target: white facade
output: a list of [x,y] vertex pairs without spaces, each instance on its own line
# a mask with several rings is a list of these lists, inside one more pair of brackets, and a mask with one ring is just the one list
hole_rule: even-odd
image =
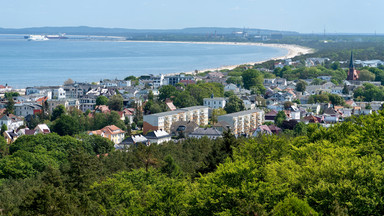
[[65,99],[66,97],[66,91],[62,88],[57,88],[59,89],[54,89],[52,92],[52,99]]
[[208,125],[208,107],[202,106],[194,106],[167,112],[158,113],[150,115],[146,115],[143,117],[144,123],[143,132],[145,133],[151,130],[164,130],[169,133],[173,122],[182,121],[193,121],[199,125]]
[[203,105],[208,107],[214,109],[224,108],[226,104],[225,98],[221,97],[214,97],[212,98],[204,98],[203,101],[204,99]]
[[15,115],[20,116],[21,116],[25,117],[29,115],[33,115],[37,112],[43,108],[39,105],[33,104],[29,104],[25,103],[23,104],[16,104],[14,105],[15,109]]
[[231,127],[232,132],[236,135],[247,134],[247,135],[251,135],[256,128],[264,123],[265,115],[263,110],[260,110],[256,109],[254,110],[250,110],[219,116],[218,119],[219,122],[224,121],[228,123]]

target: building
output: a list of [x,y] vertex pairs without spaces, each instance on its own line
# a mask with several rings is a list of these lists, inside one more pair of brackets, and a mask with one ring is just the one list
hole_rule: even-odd
[[197,124],[203,126],[208,124],[208,107],[202,106],[195,106],[193,107],[189,107],[167,112],[158,113],[150,115],[145,115],[143,118],[144,123],[143,124],[143,134],[147,133],[148,131],[163,130],[170,133],[171,127],[174,122],[181,121],[193,121]]
[[360,71],[357,71],[354,66],[353,57],[353,52],[351,52],[351,56],[349,68],[348,73],[347,80],[351,81],[356,80],[358,80]]
[[83,110],[81,111],[86,112],[88,110],[92,111],[92,109],[93,111],[96,105],[96,97],[88,96],[90,95],[86,95],[82,97],[79,100],[80,106],[80,110]]
[[193,138],[197,138],[199,139],[203,137],[208,137],[209,139],[213,139],[222,138],[222,132],[220,131],[215,128],[197,128],[195,131],[189,134],[189,137]]
[[225,98],[221,97],[213,97],[213,95],[212,94],[211,98],[204,98],[203,101],[203,105],[208,107],[212,109],[215,109],[224,108],[226,104],[226,102]]
[[49,127],[45,124],[39,124],[35,127],[34,131],[35,130],[37,134],[47,134],[51,132]]
[[115,144],[115,149],[120,150],[122,150],[130,148],[131,146],[135,146],[135,147],[139,144],[143,144],[148,146],[150,144],[147,138],[142,135],[135,135],[137,136],[132,136],[125,139],[120,143],[119,144]]
[[121,129],[114,125],[109,125],[99,130],[93,131],[89,131],[88,134],[91,135],[98,135],[106,138],[112,141],[113,143],[118,144],[122,142],[125,136],[125,131],[121,130]]
[[80,104],[79,100],[75,99],[57,99],[55,100],[48,100],[49,110],[51,112],[59,105],[63,105],[67,110],[72,107],[78,109],[80,109]]
[[168,133],[162,130],[155,130],[157,131],[152,131],[147,133],[145,136],[145,137],[150,143],[151,144],[155,143],[160,144],[164,142],[167,142],[171,140],[171,135]]
[[66,97],[66,92],[63,88],[59,87],[61,88],[53,89],[52,92],[52,99],[65,99]]
[[42,112],[42,106],[37,104],[27,103],[23,103],[21,104],[16,104],[14,105],[15,109],[15,113],[17,116],[21,116],[25,117],[29,115],[34,115],[38,113]]
[[165,77],[165,81],[164,85],[171,85],[175,86],[178,83],[182,81],[193,81],[196,79],[192,76],[187,76],[183,74],[178,74],[180,75],[169,76]]
[[253,110],[250,110],[238,112],[220,116],[218,118],[218,122],[223,121],[227,122],[230,126],[231,130],[234,134],[238,136],[241,135],[249,135],[253,134],[254,130],[258,127],[264,123],[264,111],[257,109]]
[[12,114],[6,115],[8,114],[3,114],[0,118],[0,126],[5,125],[6,125],[8,130],[15,130],[21,126],[24,125],[24,120],[19,117]]

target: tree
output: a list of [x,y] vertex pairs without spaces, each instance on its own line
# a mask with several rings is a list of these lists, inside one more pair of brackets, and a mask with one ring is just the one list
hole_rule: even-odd
[[15,103],[13,99],[12,98],[8,98],[8,101],[6,107],[5,114],[10,115],[8,114],[13,114],[14,112],[14,105]]
[[298,82],[297,81],[296,87],[296,91],[302,92],[303,93],[305,92],[307,83],[305,81],[301,80]]
[[285,101],[284,104],[284,109],[286,109],[286,110],[290,108],[291,108],[291,107],[293,104],[293,102],[289,101]]
[[173,178],[179,177],[182,173],[180,168],[176,163],[171,155],[167,155],[164,159],[165,164],[160,168],[160,171],[168,176],[168,177]]
[[62,104],[58,105],[53,111],[52,114],[51,121],[53,121],[60,117],[61,115],[66,113],[66,109],[65,109],[64,105],[60,105]]
[[369,103],[367,103],[365,107],[365,109],[372,109],[371,104]]
[[108,99],[106,96],[100,95],[102,96],[98,96],[96,99],[96,105],[107,105],[109,100]]
[[154,95],[151,89],[148,94],[148,100],[152,100],[153,102],[154,99]]
[[277,204],[272,211],[272,215],[281,216],[293,215],[302,216],[309,216],[307,215],[315,216],[320,215],[312,208],[311,208],[309,204],[305,201],[301,200],[296,197],[292,196],[288,196],[290,197],[287,197],[282,201]]
[[330,94],[328,95],[329,99],[333,105],[337,106],[338,105],[343,105],[345,101],[344,100],[341,96],[334,94]]
[[224,109],[227,113],[231,113],[243,111],[245,108],[244,102],[239,98],[235,95],[234,95],[230,97],[224,108]]
[[232,91],[228,91],[224,92],[224,96],[227,97],[229,97],[236,94],[231,90]]
[[1,126],[1,136],[4,136],[4,132],[8,130],[7,126],[8,125],[4,124]]
[[113,95],[108,102],[108,106],[110,110],[119,111],[121,111],[123,108],[123,97],[119,94],[115,94],[117,95]]
[[251,87],[255,87],[260,89],[264,88],[263,84],[264,78],[261,72],[257,70],[251,69],[250,69],[243,72],[242,75],[244,86],[244,88],[249,89],[251,89]]
[[176,87],[175,87],[171,85],[166,85],[162,86],[159,90],[159,100],[165,101],[165,99],[170,98],[173,96],[175,96],[177,94],[177,90]]
[[364,70],[360,71],[358,80],[363,81],[371,81],[375,80],[375,74],[367,70]]
[[345,83],[342,91],[343,94],[348,95],[349,93],[349,89],[347,85]]
[[64,85],[70,85],[74,84],[74,81],[70,78],[68,79],[64,82]]
[[212,114],[211,121],[212,119],[212,124],[216,123],[218,120],[218,116],[225,115],[226,113],[226,111],[224,109],[220,108],[218,109],[213,109]]
[[279,111],[277,115],[274,120],[275,124],[279,127],[281,127],[282,123],[286,120],[287,117],[284,111]]
[[76,134],[78,131],[79,133],[79,125],[77,121],[71,116],[67,115],[61,115],[60,118],[55,121],[52,128],[52,131],[55,132],[61,136],[70,135],[70,136]]

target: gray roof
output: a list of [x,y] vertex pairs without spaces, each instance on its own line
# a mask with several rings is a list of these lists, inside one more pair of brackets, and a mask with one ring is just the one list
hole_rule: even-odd
[[221,116],[230,117],[235,117],[244,115],[251,114],[257,112],[264,112],[263,110],[255,109],[253,110],[248,110],[234,113],[223,115]]
[[215,128],[199,128],[194,131],[195,132],[190,133],[190,135],[209,136],[222,136],[222,133]]

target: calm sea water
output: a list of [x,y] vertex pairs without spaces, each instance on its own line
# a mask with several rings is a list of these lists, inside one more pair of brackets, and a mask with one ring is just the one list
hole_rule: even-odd
[[0,37],[0,84],[7,84],[15,88],[23,88],[29,86],[54,85],[60,85],[69,78],[81,82],[90,82],[102,79],[122,79],[130,75],[139,76],[145,74],[161,74],[192,71],[244,63],[259,61],[288,54],[286,49],[252,46],[236,45],[165,43],[94,41],[53,40],[45,41],[30,41],[19,39],[5,39]]

